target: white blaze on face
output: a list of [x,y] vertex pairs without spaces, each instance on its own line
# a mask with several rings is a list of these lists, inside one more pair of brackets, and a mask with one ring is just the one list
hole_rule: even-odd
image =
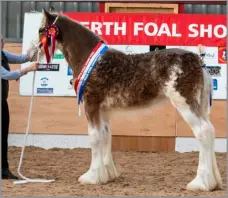
[[[36,38],[31,41],[29,46],[26,52],[30,58],[32,58],[31,62],[32,61],[36,61],[40,62],[45,54],[44,52],[43,45],[39,50],[38,46],[40,42],[38,37]],[[55,53],[57,49],[58,50],[62,51],[62,49],[63,49],[61,44],[56,41],[55,48]],[[51,52],[51,46],[49,46],[49,52]],[[38,56],[38,49],[39,51],[39,60],[37,60]]]
[[32,40],[30,43],[30,44],[26,52],[26,53],[29,57],[31,60],[32,61],[37,61],[37,55],[38,49],[36,45],[38,44],[37,40]]

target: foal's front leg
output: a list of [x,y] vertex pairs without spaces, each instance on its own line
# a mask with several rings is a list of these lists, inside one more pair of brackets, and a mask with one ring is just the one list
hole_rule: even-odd
[[103,159],[103,142],[104,144],[103,136],[104,124],[100,116],[99,110],[95,111],[87,111],[88,127],[88,131],[89,139],[91,146],[91,164],[89,169],[86,173],[79,177],[78,181],[83,184],[103,184],[108,182],[108,174],[106,170],[105,169]]
[[109,122],[106,118],[104,121],[104,133],[103,131],[104,139],[103,137],[104,141],[103,153],[104,155],[104,164],[105,168],[107,171],[109,177],[109,181],[113,180],[114,179],[119,176],[119,174],[116,169],[113,159],[112,152],[112,138],[110,129]]

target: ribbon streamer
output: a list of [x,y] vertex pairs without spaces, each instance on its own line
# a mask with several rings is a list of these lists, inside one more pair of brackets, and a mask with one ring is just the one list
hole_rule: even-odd
[[78,98],[79,112],[79,117],[80,115],[80,102],[82,102],[82,98],[84,89],[87,81],[94,68],[97,65],[95,64],[99,57],[105,53],[108,49],[108,48],[104,43],[100,42],[99,42],[91,53],[83,67],[75,82],[74,87],[75,90],[77,94]]
[[46,35],[44,33],[41,37],[40,42],[42,43],[46,58],[47,65],[48,64],[50,63],[50,57],[48,45],[48,39]]

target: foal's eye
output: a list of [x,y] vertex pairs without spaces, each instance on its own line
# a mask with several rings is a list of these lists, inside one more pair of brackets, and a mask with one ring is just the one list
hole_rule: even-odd
[[40,28],[38,32],[39,32],[39,34],[44,32],[44,28]]

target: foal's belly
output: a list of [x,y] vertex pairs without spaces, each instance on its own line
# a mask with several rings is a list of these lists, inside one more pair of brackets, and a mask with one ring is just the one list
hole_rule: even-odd
[[129,97],[127,100],[127,97],[122,97],[117,95],[114,97],[106,97],[104,101],[101,104],[101,110],[102,110],[109,113],[110,114],[127,114],[136,112],[147,113],[151,113],[152,108],[156,108],[161,106],[168,102],[168,99],[162,94],[160,94],[155,97],[151,97],[150,99],[137,101],[132,100],[131,101]]

